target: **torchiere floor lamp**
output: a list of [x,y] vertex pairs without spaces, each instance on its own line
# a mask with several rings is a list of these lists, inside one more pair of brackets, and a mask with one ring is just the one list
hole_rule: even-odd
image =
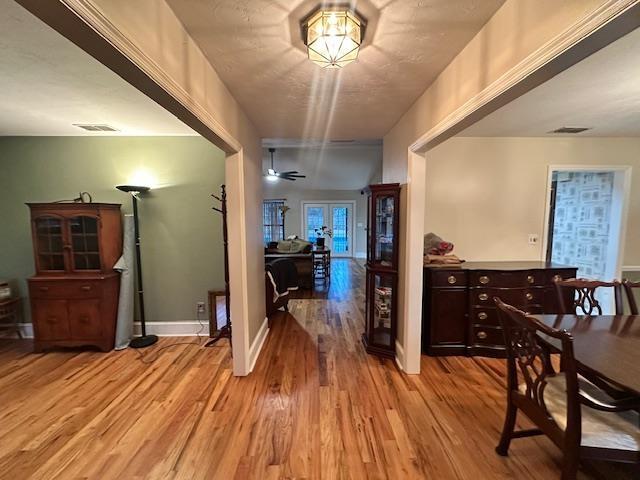
[[133,348],[143,348],[152,345],[158,341],[157,335],[147,335],[146,330],[143,285],[141,259],[139,224],[138,218],[137,197],[138,194],[148,192],[151,187],[146,186],[122,185],[115,187],[121,191],[126,192],[131,194],[132,198],[136,252],[137,282],[141,331],[142,335],[139,337],[134,337],[128,345]]

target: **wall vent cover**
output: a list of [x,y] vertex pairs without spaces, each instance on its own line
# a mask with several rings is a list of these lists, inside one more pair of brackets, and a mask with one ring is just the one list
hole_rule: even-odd
[[119,130],[109,125],[103,124],[73,124],[73,126],[80,128],[86,131],[97,132],[115,132]]
[[547,133],[560,134],[575,134],[583,132],[592,129],[588,127],[562,127]]

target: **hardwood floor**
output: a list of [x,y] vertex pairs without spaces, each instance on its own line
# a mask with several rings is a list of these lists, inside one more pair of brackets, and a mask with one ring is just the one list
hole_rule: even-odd
[[277,314],[253,375],[246,378],[232,378],[229,347],[225,344],[208,349],[182,344],[157,352],[161,348],[185,339],[162,338],[157,346],[145,351],[144,363],[133,349],[105,354],[93,352],[56,352],[32,355],[30,341],[0,340],[0,478],[5,479],[214,479],[345,478],[402,479],[546,479],[559,477],[559,451],[545,438],[514,440],[510,458],[501,458],[493,452],[503,420],[505,375],[502,361],[478,358],[424,358],[420,376],[404,376],[392,361],[366,356],[361,345],[363,297],[363,266],[351,260],[334,260],[331,283],[292,301],[290,312]]

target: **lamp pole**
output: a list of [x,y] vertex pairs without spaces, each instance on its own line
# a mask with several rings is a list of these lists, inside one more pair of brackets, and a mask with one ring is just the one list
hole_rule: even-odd
[[157,335],[147,335],[146,330],[146,321],[144,303],[144,296],[141,257],[141,244],[139,228],[139,223],[137,199],[137,194],[148,192],[150,188],[146,186],[121,185],[116,187],[120,191],[131,193],[134,219],[134,230],[136,253],[137,285],[137,290],[139,302],[139,310],[142,336],[131,339],[129,346],[133,348],[143,348],[152,345],[158,341]]

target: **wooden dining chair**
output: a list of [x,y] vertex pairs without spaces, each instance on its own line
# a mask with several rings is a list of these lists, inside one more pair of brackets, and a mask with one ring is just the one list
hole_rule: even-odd
[[622,283],[624,287],[626,294],[629,306],[630,311],[632,315],[637,315],[639,314],[637,302],[633,290],[635,288],[640,288],[640,282],[633,282],[625,279]]
[[[640,417],[634,409],[640,408],[640,397],[613,399],[593,384],[578,374],[574,353],[572,336],[566,330],[557,330],[549,327],[523,312],[495,298],[504,334],[507,354],[507,407],[503,429],[496,453],[507,457],[511,439],[543,434],[548,436],[563,453],[561,480],[575,479],[580,459],[596,459],[632,463],[640,462]],[[556,373],[546,365],[549,359],[541,345],[540,334],[554,340],[561,345],[561,353],[564,369],[561,373]],[[537,428],[515,431],[517,411],[522,411]]]
[[[562,279],[554,279],[558,298],[558,304],[562,313],[567,314],[590,315],[602,315],[602,308],[595,296],[597,288],[613,288],[614,294],[616,314],[621,315],[623,311],[621,285],[619,281],[607,282],[582,278]],[[570,294],[574,294],[571,302]]]

